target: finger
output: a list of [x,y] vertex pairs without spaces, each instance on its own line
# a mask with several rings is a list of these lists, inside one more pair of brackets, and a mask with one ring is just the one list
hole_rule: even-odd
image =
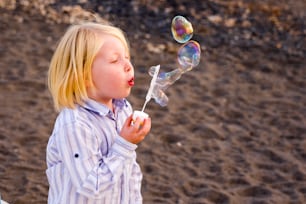
[[135,125],[134,124],[133,117],[131,114],[126,120],[124,125],[128,127]]
[[142,120],[141,118],[137,117],[134,121],[132,118],[131,124],[131,128],[132,126],[134,130],[137,131],[138,131],[141,126]]
[[144,128],[146,128],[150,129],[151,127],[151,118],[146,118],[143,123]]
[[141,130],[141,134],[146,134],[150,131],[151,127],[151,119],[149,118],[145,118],[147,119],[144,119],[139,130],[140,132]]

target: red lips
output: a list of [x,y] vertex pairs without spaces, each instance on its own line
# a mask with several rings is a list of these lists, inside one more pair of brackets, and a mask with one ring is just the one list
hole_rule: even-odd
[[132,77],[128,82],[129,86],[134,86],[134,77]]

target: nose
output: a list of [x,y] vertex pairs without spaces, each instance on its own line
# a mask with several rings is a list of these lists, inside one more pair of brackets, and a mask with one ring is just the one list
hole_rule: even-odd
[[127,60],[125,64],[125,71],[128,72],[129,72],[134,69],[132,63],[131,64],[130,60]]

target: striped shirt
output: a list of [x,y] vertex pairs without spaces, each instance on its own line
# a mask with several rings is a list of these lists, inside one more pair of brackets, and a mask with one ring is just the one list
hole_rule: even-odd
[[47,146],[47,168],[46,172],[49,184],[48,204],[135,204],[142,203],[141,188],[142,173],[139,166],[136,161],[136,151],[137,145],[130,143],[119,135],[119,133],[127,117],[132,114],[132,109],[130,104],[124,99],[113,101],[115,112],[110,111],[106,106],[89,99],[83,106],[78,106],[74,109],[63,109],[59,114],[57,118]]

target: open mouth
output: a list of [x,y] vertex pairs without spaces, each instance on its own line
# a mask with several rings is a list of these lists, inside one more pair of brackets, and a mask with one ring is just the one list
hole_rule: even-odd
[[134,77],[132,77],[128,82],[129,86],[134,86]]

